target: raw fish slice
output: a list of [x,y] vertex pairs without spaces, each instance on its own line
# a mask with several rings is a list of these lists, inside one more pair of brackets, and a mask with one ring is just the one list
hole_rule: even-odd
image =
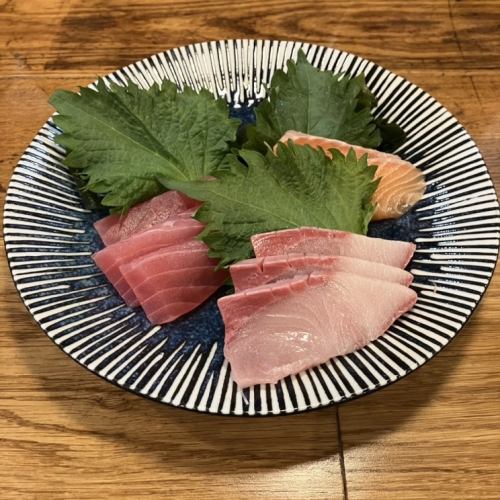
[[97,264],[103,272],[107,272],[109,268],[116,267],[117,261],[122,264],[138,257],[162,248],[182,243],[186,241],[190,240],[200,233],[204,225],[194,219],[174,219],[165,222],[160,225],[104,248],[94,254],[93,257]]
[[414,291],[402,285],[342,272],[323,273],[313,272],[309,275],[305,275],[222,297],[218,302],[226,327],[225,356],[230,363],[233,377],[241,388],[257,384],[274,383],[283,378],[324,362],[333,357],[353,352],[379,337],[401,315],[413,307],[418,297]]
[[192,218],[186,219],[172,219],[146,231],[108,246],[94,254],[93,258],[96,264],[114,286],[122,297],[127,299],[127,304],[136,305],[132,295],[129,291],[130,287],[122,277],[120,266],[146,254],[168,246],[176,245],[190,240],[200,233],[204,225]]
[[230,272],[236,292],[275,281],[292,277],[298,273],[308,273],[312,271],[342,271],[382,280],[389,281],[409,286],[413,279],[412,274],[399,268],[355,258],[336,256],[327,256],[308,254],[306,255],[279,255],[245,260],[230,266]]
[[154,324],[166,323],[190,311],[202,303],[224,283],[228,275],[226,270],[216,270],[217,260],[208,257],[208,247],[202,242],[198,240],[191,240],[179,245],[164,248],[150,254],[138,258],[127,264],[120,266],[123,279],[129,287],[138,303],[142,306],[148,318]]
[[170,322],[191,311],[200,305],[218,289],[222,286],[227,276],[226,271],[222,270],[216,271],[212,268],[203,270],[205,271],[200,270],[195,283],[169,288],[166,282],[159,290],[144,301],[141,301],[141,305],[151,323],[156,324],[162,324]]
[[375,220],[398,218],[405,213],[422,198],[426,188],[424,177],[421,171],[413,165],[395,155],[381,152],[376,150],[349,144],[338,140],[320,137],[289,130],[279,140],[285,144],[289,139],[298,144],[307,144],[317,149],[321,147],[330,158],[331,156],[330,149],[336,149],[345,155],[352,148],[358,158],[366,154],[368,155],[368,163],[378,166],[374,177],[381,179],[372,199],[376,209],[373,218]]
[[212,286],[217,284],[227,278],[227,270],[216,271],[213,263],[204,266],[203,262],[199,262],[200,265],[190,267],[186,267],[182,269],[169,270],[159,273],[156,277],[152,277],[135,287],[134,291],[138,297],[145,302],[151,297],[157,293],[167,289],[182,288],[192,286]]
[[132,289],[141,286],[141,284],[155,278],[158,274],[173,270],[181,270],[186,268],[207,265],[215,267],[218,262],[214,259],[208,259],[208,250],[206,245],[201,241],[193,239],[184,243],[164,248],[137,258],[130,262],[120,266],[120,271],[123,277]]
[[119,267],[120,276],[114,284],[115,288],[129,307],[136,307],[140,305],[140,300],[135,289],[145,282],[145,286],[148,287],[147,281],[158,279],[164,272],[173,271],[182,273],[189,271],[189,268],[195,266],[209,266],[213,271],[218,262],[213,259],[208,259],[208,249],[205,244],[197,240],[191,240],[179,245],[170,246],[134,259],[129,263],[121,265]]
[[140,305],[138,300],[133,291],[134,290],[129,287],[127,287],[120,295],[126,305],[132,308],[138,307]]
[[304,254],[333,255],[351,257],[376,262],[403,269],[411,259],[416,247],[413,243],[374,238],[342,231],[307,227],[289,229],[254,235],[251,239],[256,257],[262,257],[274,255]]
[[191,297],[187,297],[185,301],[180,300],[177,302],[170,301],[165,305],[163,307],[147,313],[148,320],[154,325],[157,325],[169,323],[192,311],[203,303],[215,291],[213,287],[198,287],[193,293],[192,289],[188,292],[194,295]]
[[[176,245],[173,247],[167,247],[137,259],[128,264],[120,266],[120,271],[130,287],[135,291],[154,288],[159,280],[168,281],[168,287],[179,286],[190,282],[190,273],[192,269],[210,269],[213,273],[217,264],[217,260],[208,258],[208,248],[203,242],[196,240],[188,242],[189,246],[182,250],[182,245]],[[144,300],[157,291],[147,292]],[[177,279],[178,284],[172,284],[171,280]]]
[[329,273],[317,272],[310,272],[312,273],[298,274],[291,278],[281,280],[275,283],[266,284],[255,287],[236,293],[222,297],[218,300],[218,304],[225,326],[225,344],[228,344],[236,334],[243,330],[252,316],[261,308],[288,297],[292,292],[297,293],[304,291],[309,287],[324,285],[328,280]]
[[106,246],[129,237],[136,233],[142,232],[150,228],[176,216],[187,217],[191,217],[196,211],[201,204],[197,201],[193,200],[178,191],[172,190],[157,196],[149,200],[132,207],[126,214],[122,216],[114,214],[97,221],[94,226]]
[[111,214],[99,220],[94,223],[94,227],[105,245],[109,244],[110,240],[106,238],[106,234],[112,227],[117,225],[120,221],[120,216],[116,214]]

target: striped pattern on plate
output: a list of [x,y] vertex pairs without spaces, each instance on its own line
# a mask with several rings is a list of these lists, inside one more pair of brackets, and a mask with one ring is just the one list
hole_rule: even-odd
[[62,163],[65,152],[52,141],[57,131],[50,119],[40,130],[19,161],[8,189],[4,217],[6,253],[17,288],[30,313],[51,339],[76,361],[109,381],[134,392],[165,403],[205,412],[241,415],[261,415],[297,412],[345,401],[383,387],[413,371],[435,355],[458,333],[481,299],[493,272],[499,248],[499,207],[493,184],[477,147],[457,120],[428,94],[406,80],[369,61],[342,51],[303,43],[255,40],[232,40],[203,43],[163,52],[114,72],[105,78],[120,84],[131,80],[144,87],[166,79],[198,89],[204,87],[227,100],[234,114],[249,118],[252,104],[264,97],[266,85],[274,73],[302,48],[311,62],[322,69],[354,75],[364,73],[379,102],[376,114],[398,122],[406,131],[409,139],[396,153],[424,170],[428,187],[425,197],[411,212],[397,221],[372,224],[371,235],[415,241],[418,249],[409,269],[415,274],[414,288],[420,294],[415,308],[394,324],[384,336],[362,349],[273,384],[240,390],[232,380],[228,364],[223,357],[223,327],[214,297],[193,313],[169,326],[152,327],[141,312],[127,308],[92,262],[91,254],[102,246],[91,224],[100,216],[82,208],[74,183]]

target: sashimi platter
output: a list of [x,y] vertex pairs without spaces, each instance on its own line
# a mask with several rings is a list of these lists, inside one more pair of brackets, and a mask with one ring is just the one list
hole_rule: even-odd
[[49,99],[54,112],[21,157],[9,184],[4,213],[5,241],[10,269],[23,302],[49,338],[73,359],[96,374],[125,389],[163,403],[202,412],[251,416],[290,414],[352,400],[401,379],[431,359],[457,335],[482,298],[496,265],[499,243],[499,205],[490,176],[475,143],[452,114],[422,89],[372,62],[343,51],[299,42],[259,40],[226,40],[192,45],[159,53],[100,78],[87,87],[55,91]]

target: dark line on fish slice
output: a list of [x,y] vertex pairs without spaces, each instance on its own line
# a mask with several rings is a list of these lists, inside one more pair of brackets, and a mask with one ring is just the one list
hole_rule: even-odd
[[336,412],[336,422],[337,436],[337,440],[339,451],[339,463],[341,472],[343,491],[343,499],[348,500],[348,491],[346,474],[344,454],[344,449],[341,428],[340,421],[340,417],[339,406],[337,405],[335,406]]

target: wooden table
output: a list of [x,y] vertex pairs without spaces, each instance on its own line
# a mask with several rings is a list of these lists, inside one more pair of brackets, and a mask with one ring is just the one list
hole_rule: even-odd
[[[95,377],[65,356],[37,327],[18,298],[4,259],[0,260],[0,498],[157,498],[449,499],[500,498],[500,279],[495,277],[479,309],[459,337],[435,359],[404,380],[368,397],[337,407],[291,417],[260,419],[237,419],[195,414],[158,405],[127,393]],[[51,112],[46,100],[55,88],[88,84],[96,76],[163,49],[202,40],[245,37],[306,40],[355,52],[403,75],[430,92],[457,116],[476,140],[495,179],[500,186],[500,1],[314,1],[277,0],[238,2],[216,0],[132,1],[4,0],[0,2],[0,194],[2,202],[11,172],[23,150]]]

